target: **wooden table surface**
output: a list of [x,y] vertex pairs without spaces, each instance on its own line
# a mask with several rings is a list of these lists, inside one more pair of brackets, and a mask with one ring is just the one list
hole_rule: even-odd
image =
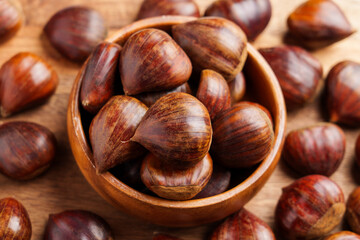
[[[101,198],[90,186],[81,174],[73,158],[69,144],[66,129],[66,112],[69,94],[74,79],[81,65],[67,61],[51,48],[42,35],[42,29],[46,22],[56,11],[71,5],[85,5],[97,9],[105,18],[110,29],[110,34],[125,25],[133,21],[142,0],[20,0],[23,4],[26,17],[25,24],[13,40],[0,45],[0,65],[18,52],[29,51],[37,54],[48,60],[59,74],[60,82],[55,94],[48,103],[39,107],[16,115],[7,119],[0,119],[0,123],[15,120],[28,120],[42,124],[52,130],[55,134],[59,143],[55,162],[47,172],[34,180],[23,182],[14,181],[0,175],[0,198],[11,196],[22,202],[28,210],[33,226],[33,240],[42,239],[44,228],[49,214],[59,212],[68,209],[83,209],[92,211],[100,215],[108,221],[116,235],[116,239],[131,239],[135,240],[150,239],[155,231],[169,233],[187,240],[204,239],[213,228],[214,224],[192,228],[172,229],[156,226],[125,214],[115,209]],[[342,60],[348,59],[360,62],[360,0],[334,0],[345,12],[353,26],[358,32],[347,39],[323,49],[313,53],[323,63],[325,77],[332,65]],[[298,177],[281,162],[280,162],[274,173],[264,187],[256,197],[246,205],[246,208],[264,220],[273,228],[274,210],[282,188]],[[273,16],[267,28],[253,44],[257,47],[268,47],[282,44],[282,38],[286,31],[286,18],[293,9],[304,0],[271,0],[273,8]],[[331,178],[341,186],[346,196],[360,183],[359,169],[354,165],[354,143],[360,129],[345,129],[347,140],[347,148],[345,158],[339,169]],[[317,98],[314,102],[295,112],[289,113],[287,131],[320,121],[326,121],[320,112],[324,107]],[[209,0],[195,0],[203,10],[213,1]]]

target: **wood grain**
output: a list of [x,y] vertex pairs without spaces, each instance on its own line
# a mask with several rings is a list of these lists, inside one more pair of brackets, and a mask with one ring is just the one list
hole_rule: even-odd
[[[43,234],[48,215],[68,209],[81,209],[93,211],[106,219],[114,230],[117,239],[131,239],[135,240],[150,239],[154,232],[163,232],[177,236],[187,240],[205,239],[216,224],[193,228],[175,229],[159,227],[125,215],[108,204],[90,187],[81,174],[74,161],[69,145],[66,130],[66,111],[68,99],[72,84],[81,65],[67,61],[51,48],[42,35],[42,28],[53,13],[67,6],[80,4],[96,8],[105,18],[110,30],[110,34],[119,28],[131,22],[135,17],[140,6],[141,0],[61,0],[22,0],[26,17],[25,25],[19,32],[14,39],[0,46],[0,65],[19,51],[28,51],[38,54],[48,60],[59,74],[60,83],[55,94],[48,103],[34,109],[16,115],[8,119],[0,119],[0,123],[15,120],[28,120],[42,124],[52,130],[55,134],[59,143],[59,147],[54,165],[43,175],[31,181],[19,182],[0,176],[0,198],[11,196],[17,198],[28,210],[33,226],[33,239],[41,239]],[[353,26],[358,32],[346,39],[329,47],[314,52],[315,56],[323,63],[325,76],[333,64],[346,59],[360,62],[360,0],[334,0],[345,12]],[[260,192],[246,207],[273,227],[275,206],[283,188],[298,177],[281,162],[272,176]],[[282,44],[282,38],[286,31],[286,19],[288,14],[304,0],[272,0],[273,16],[268,27],[255,42],[256,47],[269,47]],[[360,129],[345,129],[347,144],[347,148],[344,160],[337,172],[331,177],[342,187],[346,196],[360,183],[359,169],[354,166],[354,148],[356,136],[360,133]],[[326,121],[326,117],[322,110],[325,108],[321,100],[321,93],[313,103],[297,111],[289,113],[288,120],[288,131],[300,127],[307,126],[319,121]],[[196,0],[202,11],[213,1],[210,0]]]

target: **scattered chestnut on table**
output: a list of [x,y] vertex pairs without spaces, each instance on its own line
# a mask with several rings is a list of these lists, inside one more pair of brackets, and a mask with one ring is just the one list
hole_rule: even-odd
[[24,20],[21,3],[17,0],[2,0],[0,3],[0,15],[1,19],[0,24],[0,43],[1,43],[8,40],[14,36],[22,26]]
[[313,126],[294,130],[289,133],[286,138],[283,151],[283,158],[290,167],[297,172],[303,175],[318,174],[329,176],[335,172],[344,158],[346,143],[345,135],[342,129],[336,125],[331,123],[319,123]]
[[205,12],[205,16],[211,16],[222,17],[230,20],[234,22],[242,28],[250,42],[252,41],[265,29],[269,22],[272,14],[271,4],[269,0],[217,0],[208,7]]
[[256,216],[244,208],[227,218],[224,222],[219,225],[211,235],[210,240],[270,240],[274,240],[276,239],[270,227],[266,223]]
[[322,237],[327,234],[338,225],[341,221],[345,212],[345,208],[344,195],[340,187],[333,181],[325,176],[319,175],[308,175],[297,180],[288,186],[284,188],[281,196],[276,207],[275,218],[276,226],[280,234],[290,240],[310,239]]
[[30,219],[27,211],[23,205],[20,202],[13,198],[5,198],[0,200],[0,236],[2,240],[30,240],[32,233],[32,228]]
[[344,61],[337,64],[332,68],[328,74],[326,81],[327,93],[327,106],[329,113],[331,122],[335,122],[355,127],[360,125],[360,83],[358,80],[360,77],[360,63],[355,62],[351,61]]
[[0,113],[2,117],[7,117],[13,114],[45,102],[52,96],[55,91],[59,81],[56,73],[50,65],[42,58],[32,53],[22,52],[17,54],[3,64],[0,70]]
[[341,231],[328,236],[325,238],[323,239],[326,240],[360,240],[360,235],[354,233],[349,231]]
[[357,187],[350,195],[348,199],[347,204],[346,218],[352,230],[357,233],[360,234],[360,187]]
[[98,43],[104,40],[107,34],[107,27],[105,26],[105,22],[102,16],[95,10],[88,7],[80,6],[73,6],[60,10],[51,17],[44,28],[44,33],[54,48],[58,50],[60,54],[73,61],[84,61],[91,53]]
[[313,99],[317,92],[318,87],[322,78],[322,74],[323,72],[321,63],[307,51],[299,47],[293,46],[279,46],[281,47],[263,48],[259,49],[259,51],[268,62],[277,77],[285,99],[287,109],[291,110],[302,106]]
[[199,8],[194,0],[144,0],[141,5],[140,9],[137,16],[137,19],[141,19],[158,16],[167,15],[176,15],[189,16],[200,17]]
[[55,157],[56,145],[56,140],[54,134],[48,129],[38,124],[29,122],[15,121],[1,124],[0,127],[0,172],[11,178],[18,180],[27,180],[35,177],[47,170]]
[[308,0],[296,8],[290,15],[287,20],[287,23],[291,36],[306,48],[313,49],[324,47],[341,40],[351,35],[354,31],[345,15],[335,2],[331,0]]
[[44,240],[65,240],[63,239],[72,240],[86,239],[107,240],[114,240],[113,234],[110,227],[106,221],[99,216],[91,212],[82,210],[70,210],[55,214],[50,214],[46,227],[44,235]]

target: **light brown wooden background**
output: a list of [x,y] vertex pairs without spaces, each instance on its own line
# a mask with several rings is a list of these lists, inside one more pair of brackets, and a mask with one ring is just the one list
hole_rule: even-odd
[[[88,185],[75,164],[68,142],[65,117],[69,93],[73,82],[80,65],[72,63],[64,59],[43,40],[42,29],[46,22],[56,11],[71,5],[86,5],[97,9],[105,18],[110,29],[110,34],[121,27],[133,21],[142,0],[20,0],[23,4],[26,17],[25,25],[14,39],[0,46],[0,65],[19,51],[33,52],[45,58],[54,66],[60,77],[60,83],[55,94],[47,104],[32,110],[17,115],[8,119],[0,119],[0,123],[13,120],[30,120],[44,125],[51,129],[56,135],[59,145],[55,162],[45,174],[31,181],[23,182],[14,181],[0,175],[0,198],[11,196],[16,198],[24,204],[30,215],[33,227],[33,240],[42,239],[44,229],[49,213],[55,213],[68,209],[84,209],[92,211],[104,217],[109,223],[114,231],[117,239],[132,239],[136,240],[151,239],[154,232],[167,232],[187,240],[204,239],[215,225],[211,225],[182,229],[169,229],[153,225],[123,214],[108,204]],[[325,76],[332,65],[346,58],[360,62],[360,0],[335,0],[346,13],[352,25],[359,31],[347,39],[327,48],[314,52],[315,56],[319,58],[323,64]],[[293,181],[297,177],[284,164],[280,163],[269,181],[260,192],[246,207],[267,222],[273,227],[274,217],[274,209],[281,192],[281,188]],[[258,47],[267,47],[282,44],[282,38],[286,31],[286,19],[288,14],[304,0],[271,0],[273,8],[273,16],[267,28],[254,44]],[[339,169],[331,178],[337,182],[343,189],[346,196],[360,183],[359,169],[354,166],[354,144],[356,136],[360,133],[360,129],[346,129],[347,149],[345,158]],[[315,102],[298,111],[290,113],[288,117],[288,130],[309,125],[319,121],[325,121],[319,111],[324,108],[317,98]],[[195,0],[203,10],[213,1],[209,0]]]

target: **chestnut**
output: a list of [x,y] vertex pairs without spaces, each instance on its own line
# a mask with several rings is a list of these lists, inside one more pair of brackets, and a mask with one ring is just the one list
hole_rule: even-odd
[[141,180],[140,171],[142,163],[143,158],[141,157],[130,161],[129,161],[119,164],[113,168],[109,170],[115,177],[124,183],[131,187],[140,191],[144,189],[145,187]]
[[208,154],[199,162],[193,166],[185,169],[178,169],[171,165],[157,158],[152,154],[148,154],[143,161],[140,174],[142,180],[146,187],[159,196],[166,199],[179,200],[185,200],[193,198],[196,195],[202,190],[210,179],[213,168],[212,160],[209,154]]
[[221,113],[213,122],[213,129],[214,133],[213,138],[213,142],[211,148],[212,155],[217,162],[226,167],[235,168],[250,167],[260,162],[266,158],[272,147],[274,140],[274,134],[271,121],[265,112],[258,107],[248,103],[238,103],[229,109]]
[[153,91],[168,90],[175,88],[185,83],[190,77],[192,70],[192,65],[190,60],[178,44],[164,31],[156,29],[145,29],[137,32],[129,37],[124,46],[121,52],[120,59],[120,71],[123,88],[126,95],[133,95]]
[[8,40],[14,36],[16,34],[23,24],[24,19],[22,9],[21,3],[17,0],[2,0],[0,3],[0,14],[1,18],[0,25],[0,43]]
[[283,158],[293,170],[303,175],[314,174],[319,174],[327,176],[331,175],[336,171],[343,159],[345,153],[346,141],[344,131],[333,123],[319,123],[313,126],[291,131],[286,138],[283,153]]
[[206,107],[208,109],[210,116],[212,120],[220,113],[230,108],[231,106],[231,101],[230,90],[228,85],[225,79],[218,73],[212,70],[203,70],[201,74],[200,82],[196,96]]
[[211,235],[210,240],[232,240],[236,239],[243,240],[274,240],[276,239],[270,227],[266,223],[256,216],[250,212],[243,208],[241,210],[227,218],[223,223],[219,225]]
[[297,108],[301,107],[315,97],[318,88],[321,81],[323,72],[321,63],[307,51],[299,47],[293,46],[280,46],[282,47],[263,48],[258,50],[268,62],[277,77],[285,99],[287,109],[291,110]]
[[0,172],[11,178],[18,180],[27,180],[35,177],[47,170],[55,157],[56,147],[56,140],[54,134],[48,129],[38,124],[29,122],[15,121],[1,124],[0,127]]
[[324,240],[360,240],[360,235],[354,233],[349,231],[340,231],[342,232],[338,232],[324,238]]
[[327,94],[327,106],[329,113],[331,122],[335,122],[351,126],[360,126],[360,91],[359,87],[358,80],[360,76],[360,64],[356,62],[350,61],[344,61],[335,65],[330,71],[328,75],[326,80]]
[[13,198],[5,198],[0,200],[0,235],[1,239],[8,240],[30,240],[32,233],[32,228],[30,219],[27,211],[23,205],[20,202]]
[[228,20],[223,18],[211,17],[208,17],[172,26],[172,33],[175,40],[184,50],[191,60],[194,68],[198,73],[205,69],[210,69],[215,71],[222,75],[227,81],[233,80],[238,73],[242,70],[247,56],[247,50],[246,48],[247,40],[246,36],[239,26]]
[[230,20],[234,22],[241,27],[241,28],[245,33],[249,41],[253,41],[267,26],[270,20],[272,11],[270,0],[217,0],[208,7],[205,12],[205,16],[211,16],[222,17]]
[[135,142],[130,142],[129,139],[133,137],[135,131],[139,125],[147,110],[147,107],[138,100],[129,96],[118,95],[111,98],[92,120],[89,130],[89,136],[93,152],[94,160],[94,164],[98,172],[101,173],[119,164],[145,155],[146,150],[142,146]]
[[199,8],[194,0],[144,0],[141,5],[140,9],[137,16],[137,19],[140,19],[152,17],[164,15],[176,15],[189,16],[200,17]]
[[7,117],[15,113],[23,110],[43,103],[49,99],[55,91],[58,84],[58,76],[51,66],[43,59],[35,54],[23,52],[17,54],[3,64],[0,70],[0,113],[2,117]]
[[350,195],[348,199],[347,204],[346,218],[352,230],[357,233],[360,234],[360,187],[357,187]]
[[252,105],[259,108],[264,111],[269,118],[272,124],[273,124],[273,120],[272,116],[270,112],[267,108],[260,104],[255,102],[246,101],[243,101],[239,102],[239,104],[243,104],[244,103]]
[[330,0],[308,0],[296,8],[290,15],[287,20],[287,23],[290,33],[299,43],[308,48],[313,49],[324,47],[341,40],[349,36],[354,32],[348,20],[342,11],[334,1]]
[[121,47],[117,44],[113,43],[103,42],[97,46],[91,55],[86,66],[83,77],[81,86],[80,97],[81,103],[84,109],[93,114],[96,114],[107,101],[113,96],[115,91],[114,87],[117,74],[118,61],[120,53]]
[[86,59],[97,45],[99,43],[104,40],[107,34],[107,29],[103,18],[96,10],[82,6],[73,6],[61,10],[54,14],[47,23],[44,28],[44,32],[49,41],[55,49],[56,49],[65,57],[73,61],[82,61]]
[[183,168],[194,165],[203,159],[209,150],[212,138],[212,130],[210,117],[206,108],[201,102],[191,95],[184,93],[172,93],[162,97],[149,108],[139,125],[130,141],[135,141],[142,145],[162,161],[167,162],[171,165]]
[[238,102],[242,99],[245,94],[246,88],[246,83],[244,74],[241,72],[239,73],[238,73],[234,79],[229,82],[228,83],[230,91],[232,105]]
[[44,240],[65,240],[63,239],[72,240],[84,239],[109,240],[114,240],[114,238],[110,227],[106,221],[99,216],[91,212],[82,210],[70,210],[55,214],[50,214],[46,227],[44,236]]
[[277,204],[275,215],[275,220],[277,228],[281,234],[289,240],[298,239],[310,239],[322,237],[328,233],[340,223],[345,212],[344,194],[339,186],[333,181],[325,176],[319,175],[309,175],[297,180],[288,186],[283,188],[283,192]]

